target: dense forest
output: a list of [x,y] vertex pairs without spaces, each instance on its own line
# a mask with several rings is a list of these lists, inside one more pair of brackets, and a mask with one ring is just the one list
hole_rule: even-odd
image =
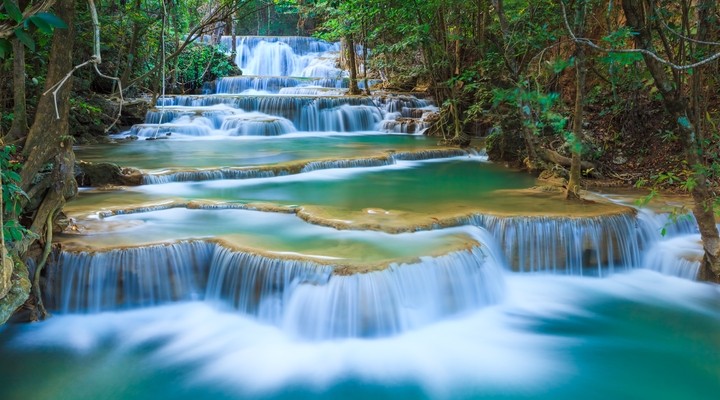
[[[416,92],[431,96],[440,109],[430,133],[456,146],[467,146],[481,138],[491,159],[533,173],[548,182],[561,182],[567,201],[582,201],[580,188],[613,185],[642,188],[650,198],[664,192],[684,192],[692,198],[692,213],[703,239],[704,257],[700,278],[720,283],[720,238],[716,224],[720,206],[720,11],[716,0],[548,0],[530,1],[508,0],[273,0],[3,0],[0,4],[0,117],[2,185],[3,265],[14,265],[14,285],[38,287],[40,272],[51,250],[52,235],[68,226],[61,208],[77,191],[73,144],[104,141],[109,134],[141,121],[147,108],[164,94],[200,93],[218,77],[242,74],[233,63],[237,49],[222,46],[220,35],[302,35],[343,42],[342,65],[350,70],[350,95],[379,95],[390,92]],[[34,266],[34,277],[27,277],[27,261]]]

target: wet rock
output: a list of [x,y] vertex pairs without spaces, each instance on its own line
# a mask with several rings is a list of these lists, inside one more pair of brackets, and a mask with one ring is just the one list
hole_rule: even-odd
[[78,185],[82,187],[94,187],[120,183],[121,171],[120,167],[115,164],[109,163],[92,163],[81,161],[76,164],[75,172]]
[[103,162],[101,163],[94,163],[79,161],[75,167],[75,178],[79,186],[84,187],[97,187],[109,185],[138,186],[142,184],[143,178],[142,172],[133,168],[120,168],[117,164]]
[[121,173],[120,180],[121,184],[129,186],[137,186],[142,185],[144,176],[141,171],[133,168],[122,168]]

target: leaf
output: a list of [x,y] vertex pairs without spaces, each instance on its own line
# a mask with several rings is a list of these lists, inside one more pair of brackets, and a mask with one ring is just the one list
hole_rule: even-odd
[[56,28],[65,29],[67,28],[67,24],[61,19],[55,15],[51,13],[45,12],[40,12],[33,17],[40,19],[52,27]]
[[12,48],[11,44],[8,40],[4,39],[0,39],[0,59],[4,59],[5,58],[12,52]]
[[36,16],[32,16],[28,18],[28,21],[32,22],[40,31],[46,34],[51,34],[53,30],[52,26],[50,25],[42,19]]
[[2,178],[5,180],[9,180],[17,182],[19,182],[21,178],[20,179],[20,175],[13,171],[4,171],[4,175],[6,175]]
[[17,23],[21,22],[23,18],[22,12],[21,11],[15,2],[11,0],[4,0],[3,3],[8,14],[13,20]]
[[682,127],[686,129],[691,129],[691,124],[689,120],[686,116],[681,116],[683,117],[679,117],[677,123]]
[[34,52],[35,50],[35,44],[32,38],[26,32],[19,28],[17,29],[16,29],[14,33],[17,38],[21,42],[29,49]]

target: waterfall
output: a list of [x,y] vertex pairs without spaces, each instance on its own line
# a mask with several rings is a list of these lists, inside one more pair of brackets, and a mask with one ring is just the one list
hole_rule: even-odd
[[152,306],[173,301],[201,299],[207,275],[205,269],[215,246],[202,242],[182,242],[169,245],[156,245],[126,249],[117,249],[101,252],[61,252],[59,259],[48,268],[48,281],[45,292],[49,307],[64,313],[94,313],[102,311]]
[[558,217],[498,217],[478,214],[467,219],[466,223],[486,228],[496,239],[503,251],[512,270],[524,272],[538,272],[542,271],[575,275],[601,275],[605,273],[630,268],[640,264],[641,250],[635,214],[627,214],[586,218]]
[[220,129],[226,131],[230,131],[230,136],[246,136],[250,135],[265,136],[275,136],[297,131],[291,121],[284,118],[278,117],[274,117],[260,113],[255,112],[251,113],[246,113],[225,118]]
[[161,184],[175,182],[187,182],[211,180],[238,179],[271,178],[271,177],[287,175],[289,172],[282,170],[278,171],[253,169],[217,169],[215,170],[179,171],[170,173],[156,174],[148,174],[143,176],[143,184]]
[[299,336],[314,339],[325,339],[341,337],[371,337],[391,335],[424,325],[450,315],[495,303],[502,299],[503,289],[502,275],[493,262],[488,262],[480,247],[435,258],[425,256],[419,263],[395,265],[381,271],[345,276],[333,275],[325,285],[305,284],[298,285],[290,301],[282,326]]
[[210,273],[206,293],[206,299],[213,301],[221,301],[246,314],[254,315],[265,321],[277,324],[282,318],[285,306],[295,287],[300,284],[321,285],[326,284],[332,271],[331,267],[304,261],[269,258],[264,256],[231,251],[220,247],[214,254],[210,267]]
[[[336,55],[340,49],[338,43],[331,43],[308,37],[272,37],[238,36],[236,40],[237,54],[235,62],[246,75],[273,76],[320,77],[340,77],[347,74],[335,66]],[[225,36],[221,40],[221,44],[228,48],[232,47],[231,37]]]
[[288,329],[298,336],[311,339],[380,336],[391,335],[441,319],[448,315],[496,303],[504,294],[502,274],[495,259],[479,247],[436,257],[422,257],[419,261],[406,264],[394,264],[374,272],[340,275],[333,273],[333,266],[232,250],[211,242],[187,241],[169,245],[155,245],[95,252],[62,252],[57,261],[49,266],[46,294],[49,307],[61,313],[87,313],[153,306],[176,301],[200,300],[224,304],[239,312]]

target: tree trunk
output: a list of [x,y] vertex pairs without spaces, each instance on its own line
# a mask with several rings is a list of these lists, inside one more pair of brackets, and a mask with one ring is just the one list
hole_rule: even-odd
[[[39,101],[34,121],[30,129],[23,152],[27,159],[20,173],[22,189],[31,197],[30,205],[39,204],[37,209],[23,211],[33,215],[34,219],[30,230],[40,236],[45,229],[52,229],[44,226],[48,214],[57,212],[62,206],[65,199],[73,196],[77,189],[74,179],[74,158],[71,141],[68,135],[68,119],[70,107],[70,96],[72,85],[72,77],[59,89],[56,100],[51,93],[42,96]],[[46,81],[46,90],[50,89],[54,84],[62,80],[73,67],[72,62],[73,45],[75,38],[74,18],[75,14],[75,0],[67,0],[58,3],[55,8],[55,14],[68,24],[68,28],[55,30],[51,50]],[[52,163],[54,172],[36,182],[36,178],[48,163]],[[18,249],[21,254],[34,242],[34,238],[26,238]],[[56,115],[56,103],[59,120]]]
[[[569,179],[566,190],[565,198],[569,200],[576,200],[580,199],[579,193],[581,185],[581,164],[582,144],[584,139],[582,130],[583,120],[583,111],[585,96],[585,85],[587,70],[585,52],[584,46],[576,42],[575,45],[576,51],[575,55],[576,85],[576,91],[573,124],[573,131],[574,141],[571,145],[572,159],[570,170]],[[576,35],[581,37],[584,36],[586,0],[578,0],[576,6],[575,27]]]
[[[682,95],[679,88],[673,82],[662,64],[647,54],[643,54],[644,61],[654,79],[655,86],[662,95],[664,104],[671,118],[676,122],[687,163],[692,169],[692,178],[695,182],[695,186],[690,190],[694,203],[693,214],[697,222],[703,244],[704,256],[698,278],[720,283],[720,234],[717,227],[713,209],[714,197],[706,177],[698,141],[697,127],[690,122],[692,113]],[[634,36],[637,47],[648,51],[655,52],[650,31],[645,16],[642,2],[635,0],[623,0],[622,3],[629,27],[638,34]],[[715,8],[714,0],[702,0],[698,6],[700,10],[710,10]],[[702,26],[709,23],[709,18],[699,20],[700,26],[698,32],[708,31],[707,26]]]
[[236,63],[237,51],[237,30],[235,26],[235,19],[236,14],[234,12],[233,15],[230,19],[231,29],[231,55],[230,59],[232,63]]
[[356,59],[355,44],[354,39],[352,35],[348,35],[346,39],[347,49],[347,56],[348,64],[350,71],[349,94],[352,95],[359,95],[360,93],[357,82],[357,64]]
[[[72,76],[60,89],[57,94],[57,102],[51,92],[41,96],[33,124],[30,129],[23,153],[27,158],[21,173],[22,190],[28,192],[36,175],[48,161],[53,159],[58,153],[61,148],[61,144],[68,131],[68,117],[70,106],[69,100],[72,87]],[[68,0],[59,3],[55,8],[55,14],[67,23],[68,29],[56,29],[53,37],[46,81],[45,90],[49,90],[54,85],[62,80],[73,67],[72,60],[73,44],[75,40],[75,29],[73,23],[75,12],[75,0]],[[57,114],[60,118],[56,116],[56,103],[57,105]]]
[[7,135],[7,141],[10,142],[25,137],[28,131],[28,122],[26,104],[25,66],[25,49],[23,44],[17,39],[12,39],[12,46],[14,55],[13,64],[13,98],[14,104],[13,113],[14,113],[12,125]]

